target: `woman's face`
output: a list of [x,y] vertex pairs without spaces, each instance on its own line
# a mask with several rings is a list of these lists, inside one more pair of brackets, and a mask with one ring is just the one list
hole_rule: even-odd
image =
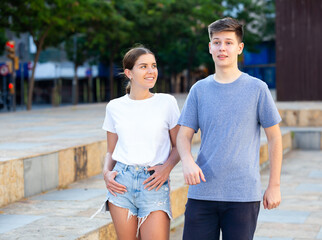
[[153,54],[144,54],[139,57],[135,63],[132,69],[132,70],[127,71],[127,75],[131,80],[131,88],[140,88],[144,89],[144,90],[153,88],[156,82],[158,75],[158,71],[156,62],[155,58]]

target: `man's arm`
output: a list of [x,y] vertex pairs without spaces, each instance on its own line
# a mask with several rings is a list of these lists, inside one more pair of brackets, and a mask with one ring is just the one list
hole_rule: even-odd
[[278,207],[281,201],[280,183],[280,179],[282,162],[283,151],[282,146],[282,138],[280,129],[278,124],[264,129],[268,140],[268,149],[270,165],[270,172],[269,183],[264,195],[263,200],[263,204],[265,209],[272,209]]
[[195,132],[194,129],[185,126],[181,126],[177,137],[177,145],[178,151],[182,161],[183,170],[185,182],[190,185],[195,185],[200,183],[200,179],[205,182],[206,180],[202,171],[199,167],[195,162],[192,156],[191,151],[191,143],[194,132]]

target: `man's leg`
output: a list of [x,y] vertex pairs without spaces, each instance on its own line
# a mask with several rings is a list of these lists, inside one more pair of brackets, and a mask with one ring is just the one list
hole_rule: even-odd
[[211,201],[196,200],[192,199],[188,199],[186,206],[185,217],[184,229],[183,236],[183,240],[199,240],[203,239],[210,240],[219,240],[219,235],[220,231],[219,226],[219,221],[217,211],[217,202]]
[[222,230],[222,240],[252,240],[256,229],[257,220],[260,207],[260,202],[227,202],[226,204],[225,211],[221,213],[221,219],[220,223]]

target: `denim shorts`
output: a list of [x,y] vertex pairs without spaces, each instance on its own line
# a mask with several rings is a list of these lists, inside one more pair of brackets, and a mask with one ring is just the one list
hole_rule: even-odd
[[108,210],[107,200],[111,203],[116,206],[124,208],[129,209],[128,217],[131,217],[132,215],[137,216],[140,224],[140,226],[151,212],[160,210],[165,211],[171,220],[172,218],[170,203],[170,194],[169,181],[167,180],[160,189],[156,192],[155,188],[149,191],[145,189],[143,183],[151,174],[147,171],[148,167],[129,165],[124,164],[120,162],[117,162],[113,170],[117,172],[115,179],[115,181],[121,184],[126,186],[128,192],[122,193],[124,194],[114,193],[118,196],[114,196],[108,191],[106,205],[106,210]]

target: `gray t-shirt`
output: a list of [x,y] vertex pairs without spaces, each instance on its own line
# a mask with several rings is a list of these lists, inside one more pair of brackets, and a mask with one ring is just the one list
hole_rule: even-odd
[[260,126],[265,128],[270,127],[279,123],[281,119],[266,83],[243,72],[240,77],[232,83],[222,84],[215,81],[213,74],[197,82],[191,89],[188,96],[179,119],[178,124],[192,128],[196,133],[200,127],[201,133],[201,144],[197,159],[197,163],[205,175],[206,181],[189,187],[188,197],[193,199],[219,201],[245,202],[254,201],[259,201],[262,199],[259,167],[260,133]]

